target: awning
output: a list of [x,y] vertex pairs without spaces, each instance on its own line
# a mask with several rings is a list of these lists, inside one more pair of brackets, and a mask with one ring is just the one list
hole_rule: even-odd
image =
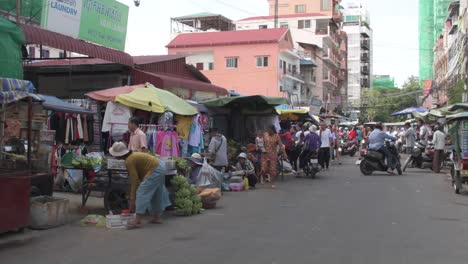
[[18,101],[27,97],[32,97],[36,101],[42,101],[42,99],[34,93],[35,89],[33,84],[29,81],[16,79],[4,78],[0,78],[0,104],[2,105]]
[[93,114],[94,112],[81,107],[74,104],[69,103],[58,98],[53,96],[43,95],[38,95],[42,100],[42,105],[44,109],[67,113],[86,114]]
[[426,108],[412,107],[410,107],[405,109],[392,113],[392,116],[404,115],[409,114],[413,114],[415,112],[420,113],[424,113],[428,111]]
[[114,100],[116,96],[129,93],[131,92],[138,87],[144,87],[144,85],[140,85],[136,86],[125,86],[113,88],[92,92],[85,94],[87,96],[95,100],[100,101],[106,102]]
[[196,108],[199,112],[204,113],[208,113],[210,112],[208,108],[204,105],[194,101],[190,100],[186,100],[189,104]]
[[199,91],[212,92],[216,93],[220,95],[227,95],[228,91],[221,87],[208,83],[200,81],[183,78],[179,76],[173,76],[165,74],[160,74],[138,70],[134,70],[134,76],[135,82],[140,83],[148,82],[152,83],[163,89],[174,88],[183,88],[191,90]]
[[154,112],[161,113],[168,111],[181,115],[195,115],[199,113],[195,108],[185,101],[172,93],[155,87],[150,84],[145,85],[146,88],[135,88],[132,92],[125,94],[120,95],[115,98],[115,101],[122,103],[124,105],[138,109]]
[[468,103],[455,103],[457,104],[450,105],[447,110],[452,112],[460,110],[467,111],[468,111]]
[[133,58],[128,54],[124,52],[108,48],[77,39],[57,33],[28,25],[21,25],[26,39],[26,44],[41,44],[50,47],[85,55],[133,67],[134,65]]
[[230,97],[211,100],[203,102],[203,104],[209,107],[228,107],[233,105],[240,104],[248,105],[254,107],[257,105],[261,105],[276,106],[284,104],[289,104],[289,102],[286,98],[280,97],[271,97],[259,95],[249,96]]

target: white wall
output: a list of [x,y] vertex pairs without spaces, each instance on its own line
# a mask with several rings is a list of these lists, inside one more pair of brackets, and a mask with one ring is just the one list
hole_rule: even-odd
[[[214,55],[212,51],[207,51],[203,52],[196,52],[190,53],[190,54],[186,59],[186,63],[191,65],[196,66],[197,63],[203,63],[204,67],[203,71],[204,70],[209,70],[209,63],[214,63]],[[214,65],[215,68],[217,66],[220,67],[224,65]]]

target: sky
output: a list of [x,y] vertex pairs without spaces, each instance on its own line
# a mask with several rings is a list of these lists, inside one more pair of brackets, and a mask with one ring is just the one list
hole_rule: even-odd
[[[126,51],[132,55],[152,55],[167,54],[166,46],[170,40],[170,18],[201,12],[208,12],[221,14],[233,20],[259,15],[268,15],[268,0],[174,0],[170,1],[142,0],[139,7],[135,7],[132,0],[118,0],[130,7],[127,34]],[[418,0],[394,0],[390,1],[378,0],[363,0],[370,13],[371,26],[374,33],[374,53],[373,57],[374,67],[374,74],[387,74],[395,77],[397,84],[402,85],[408,76],[418,75]],[[343,0],[344,5],[351,0]]]

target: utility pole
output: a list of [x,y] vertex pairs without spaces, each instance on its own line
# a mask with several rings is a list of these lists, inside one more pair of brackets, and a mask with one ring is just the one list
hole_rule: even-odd
[[16,22],[19,27],[20,23],[20,18],[21,14],[19,13],[21,13],[20,9],[21,11],[21,2],[20,0],[16,0]]
[[275,0],[275,4],[274,9],[275,13],[274,20],[274,27],[277,28],[278,28],[278,17],[279,13],[278,15],[279,12],[278,7],[279,9],[279,5],[278,1],[280,0]]

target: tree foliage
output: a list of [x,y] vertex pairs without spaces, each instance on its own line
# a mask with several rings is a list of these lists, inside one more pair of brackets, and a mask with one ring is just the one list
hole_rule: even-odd
[[410,107],[418,106],[420,93],[414,93],[418,91],[422,91],[422,89],[419,85],[418,78],[414,76],[410,76],[403,85],[401,89],[369,89],[363,93],[361,115],[360,120],[364,122],[373,121],[386,122],[399,120],[400,117],[395,117],[391,116],[392,113]]

